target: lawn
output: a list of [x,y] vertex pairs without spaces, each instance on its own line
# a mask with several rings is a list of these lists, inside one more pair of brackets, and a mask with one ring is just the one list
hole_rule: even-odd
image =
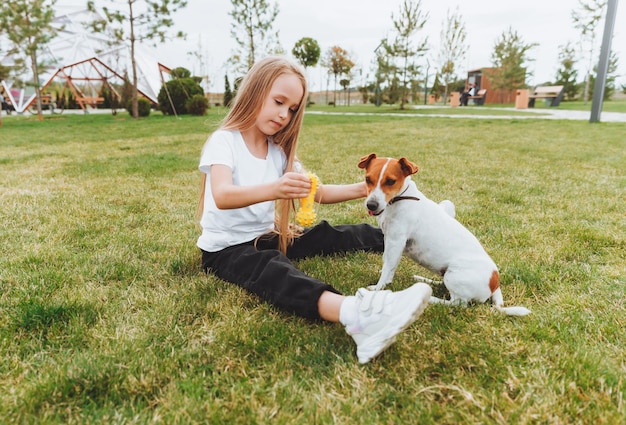
[[[19,116],[3,117],[0,133],[0,328],[0,423],[327,424],[435,423],[439,424],[618,423],[626,422],[626,246],[624,204],[626,189],[626,124],[528,119],[455,119],[420,116],[307,114],[298,153],[305,165],[327,183],[354,182],[364,177],[356,165],[362,155],[406,156],[421,166],[414,178],[421,190],[434,200],[451,199],[457,205],[457,218],[475,233],[500,267],[506,304],[527,306],[533,313],[525,318],[506,317],[485,304],[459,309],[433,305],[381,356],[366,366],[357,363],[354,344],[339,325],[313,323],[282,313],[233,286],[201,272],[194,217],[200,181],[197,163],[204,142],[226,111],[213,107],[207,116],[174,118],[157,115],[135,121],[124,115],[47,115],[43,122]],[[348,294],[376,281],[383,261],[378,254],[355,253],[350,255],[302,260],[300,268]],[[316,206],[317,216],[334,224],[372,222],[360,200],[342,204]],[[428,274],[405,258],[390,289],[402,289],[410,285],[412,273]]]

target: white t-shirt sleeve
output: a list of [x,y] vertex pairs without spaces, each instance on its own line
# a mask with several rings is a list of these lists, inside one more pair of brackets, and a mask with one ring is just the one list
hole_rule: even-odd
[[202,152],[199,167],[200,171],[209,175],[211,165],[219,164],[229,166],[232,170],[234,167],[234,152],[232,146],[234,142],[234,132],[219,130],[214,133],[211,136],[204,146]]

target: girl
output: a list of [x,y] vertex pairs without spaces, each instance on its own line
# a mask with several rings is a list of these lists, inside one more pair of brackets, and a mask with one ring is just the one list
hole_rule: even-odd
[[[355,296],[345,296],[328,284],[308,276],[296,268],[291,260],[317,255],[326,255],[357,250],[383,251],[383,238],[381,230],[367,224],[335,226],[323,222],[302,232],[295,232],[290,222],[295,199],[306,198],[311,188],[311,181],[302,171],[296,159],[297,143],[303,119],[307,90],[304,72],[298,65],[283,57],[273,56],[260,61],[253,66],[242,82],[233,104],[220,129],[213,133],[203,148],[199,168],[203,175],[203,187],[199,208],[202,233],[197,243],[202,252],[202,266],[204,270],[241,287],[285,311],[310,319],[340,322],[356,342],[358,360],[366,364],[391,344],[398,333],[414,321],[426,307],[432,290],[428,285],[419,283],[401,292],[358,290]],[[362,183],[341,185],[319,185],[316,195],[316,202],[333,203],[366,197],[366,186]]]

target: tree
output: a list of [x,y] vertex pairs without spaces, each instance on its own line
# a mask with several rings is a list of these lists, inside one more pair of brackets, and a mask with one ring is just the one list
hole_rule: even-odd
[[297,41],[292,50],[293,55],[305,68],[312,67],[316,66],[319,60],[321,52],[319,45],[317,41],[311,38],[305,37]]
[[383,39],[375,50],[377,67],[376,72],[376,106],[380,106],[383,102],[389,104],[396,104],[401,97],[400,79],[398,75],[400,71],[399,67],[393,62],[394,58],[390,56],[388,52],[392,49],[389,45],[387,39]]
[[448,9],[444,24],[440,34],[440,50],[439,54],[440,76],[443,81],[444,89],[443,97],[445,102],[450,91],[449,88],[455,77],[457,72],[457,63],[461,62],[465,57],[465,52],[467,48],[466,39],[466,32],[465,25],[462,20],[458,7],[453,14]]
[[375,91],[374,84],[369,83],[371,84],[361,86],[357,89],[361,95],[361,100],[363,104],[366,104],[368,101],[370,91]]
[[350,105],[350,97],[349,88],[351,80],[349,78],[345,78],[340,80],[340,84],[342,87],[344,91],[344,95],[346,99],[346,103],[349,107]]
[[128,70],[124,70],[123,81],[120,91],[120,101],[121,105],[125,108],[127,104],[131,101],[131,108],[134,89],[133,91],[133,86],[128,76]]
[[401,93],[400,100],[400,109],[404,109],[404,105],[407,100],[406,94],[412,80],[417,77],[419,70],[417,63],[417,59],[424,55],[427,50],[427,38],[415,46],[413,43],[413,36],[423,28],[429,17],[428,13],[423,14],[422,9],[421,0],[404,0],[397,16],[392,15],[392,19],[396,33],[393,42],[384,44],[393,64],[398,68],[401,77],[400,86]]
[[230,107],[231,102],[234,96],[231,90],[229,81],[227,75],[225,75],[225,88],[224,92],[223,103],[225,107]]
[[[0,81],[8,79],[9,75],[9,68],[4,66],[1,63],[0,66]],[[0,51],[0,56],[4,56],[5,55],[1,52]]]
[[387,49],[385,45],[387,40],[383,39],[375,50],[376,56],[376,64],[375,79],[376,79],[374,91],[375,92],[374,103],[378,108],[382,103],[382,99],[383,95],[382,92],[384,83],[388,80],[388,72],[390,68],[389,61],[387,57],[384,53]]
[[[167,29],[173,26],[174,22],[171,18],[171,14],[187,5],[187,0],[124,0],[126,7],[112,8],[105,6],[101,7],[103,18],[94,20],[90,25],[95,32],[107,32],[111,34],[113,38],[111,44],[129,44],[130,52],[133,93],[132,94],[132,118],[138,118],[138,96],[137,85],[138,81],[137,66],[135,55],[136,43],[140,43],[146,40],[152,40],[156,39],[163,43],[168,37]],[[93,0],[88,0],[88,10],[95,13],[99,12]],[[173,35],[179,38],[184,38],[184,33],[179,31]]]
[[441,82],[440,75],[438,72],[435,76],[435,79],[432,86],[431,91],[430,89],[431,94],[433,94],[437,97],[441,97],[446,93],[448,88],[444,86]]
[[[618,58],[615,53],[616,52],[611,52],[608,65],[605,85],[603,95],[603,101],[610,100],[614,94],[616,90],[616,80],[617,76],[616,74],[618,67]],[[593,70],[594,72],[590,79],[590,85],[589,96],[593,98],[596,77],[598,70],[596,65]]]
[[334,90],[333,103],[336,104],[337,81],[339,76],[344,75],[348,75],[355,64],[349,57],[348,51],[338,46],[333,46],[329,48],[323,61],[323,66],[328,68],[328,72],[334,76]]
[[56,34],[56,30],[51,24],[54,18],[54,5],[57,0],[16,0],[8,1],[0,2],[0,32],[4,32],[11,44],[8,53],[17,56],[15,72],[22,70],[26,67],[24,58],[18,57],[22,53],[30,62],[30,67],[33,74],[33,82],[35,90],[38,119],[43,120],[39,74],[39,70],[41,66],[38,62],[38,52],[42,51]]
[[590,91],[591,72],[593,68],[594,56],[594,52],[596,45],[596,33],[598,25],[602,18],[604,9],[606,5],[606,0],[588,0],[585,2],[582,0],[578,0],[579,7],[580,9],[572,11],[572,18],[575,28],[580,30],[581,38],[581,50],[587,48],[587,57],[588,63],[586,73],[583,100],[585,104],[588,100]]
[[208,52],[203,46],[201,37],[198,37],[198,46],[191,51],[187,52],[187,56],[188,55],[195,59],[197,66],[198,64],[197,72],[195,65],[193,70],[194,74],[201,77],[201,81],[200,83],[205,91],[209,91],[210,86],[211,82],[211,78],[208,71]]
[[577,76],[577,72],[575,68],[576,63],[575,56],[575,48],[570,43],[560,47],[559,55],[560,67],[557,71],[555,85],[563,85],[566,97],[569,100],[575,99],[578,93]]
[[491,76],[492,85],[495,90],[511,90],[521,87],[525,85],[526,76],[531,74],[527,72],[525,64],[530,60],[527,56],[528,51],[537,45],[536,43],[526,44],[518,34],[509,27],[508,32],[503,32],[500,37],[496,42],[492,54],[492,59],[495,70]]
[[[232,64],[236,67],[238,72],[244,73],[252,67],[256,60],[257,54],[261,55],[272,50],[270,46],[273,44],[272,36],[268,34],[272,28],[275,19],[279,11],[277,3],[271,5],[265,0],[231,0],[233,8],[229,14],[233,19],[234,23],[230,33],[239,47],[230,60]],[[278,38],[278,31],[274,36],[277,41]]]

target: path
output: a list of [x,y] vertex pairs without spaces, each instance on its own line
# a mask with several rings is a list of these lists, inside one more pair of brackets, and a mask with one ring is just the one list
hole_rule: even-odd
[[[479,106],[479,107],[469,107],[474,110],[481,109],[479,110],[507,111],[514,112],[517,114],[506,115],[500,114],[496,115],[468,114],[457,114],[435,113],[421,114],[399,113],[390,112],[386,113],[376,113],[376,115],[395,116],[406,116],[443,117],[465,119],[538,119],[590,121],[590,111],[578,111],[554,109],[534,109],[530,108],[521,110],[513,108],[492,108]],[[600,122],[626,122],[626,113],[608,112],[602,112],[600,115]],[[347,115],[372,115],[369,113],[353,112],[345,112],[307,111],[308,114]],[[443,109],[439,106],[412,106],[411,109]],[[519,112],[527,112],[523,115]]]

